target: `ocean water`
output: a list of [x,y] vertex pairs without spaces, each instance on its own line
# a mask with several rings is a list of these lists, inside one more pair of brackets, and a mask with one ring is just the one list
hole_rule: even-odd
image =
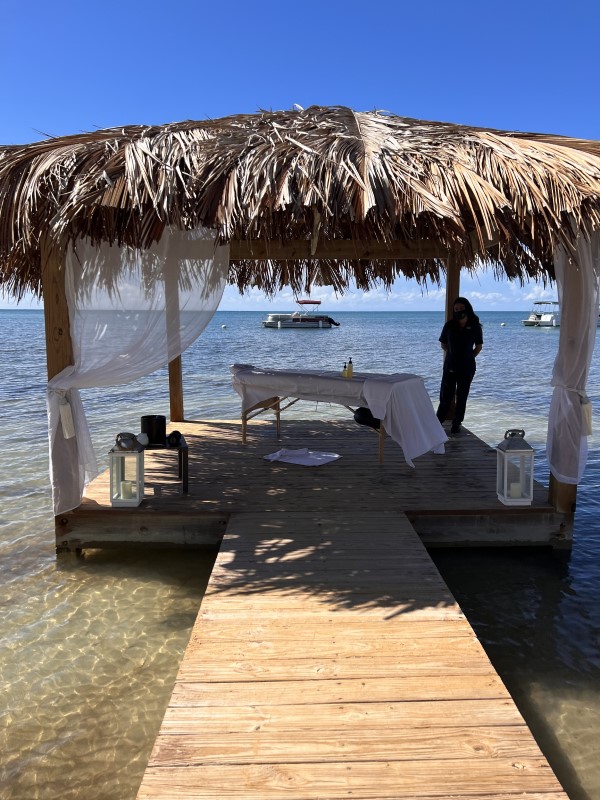
[[[93,551],[80,560],[70,554],[56,557],[48,474],[43,313],[36,310],[0,311],[0,405],[2,428],[0,451],[0,798],[8,800],[72,800],[134,800],[213,564],[214,553]],[[588,465],[579,489],[573,549],[568,555],[536,550],[458,550],[433,552],[433,558],[468,617],[572,800],[600,800],[600,604],[600,434],[593,432]],[[435,403],[442,365],[438,339],[444,318],[437,312],[333,313],[342,326],[326,331],[267,330],[260,327],[260,312],[218,312],[203,335],[183,357],[186,418],[239,418],[239,400],[231,387],[228,364],[248,361],[260,366],[340,369],[350,355],[357,371],[399,371],[420,373]],[[525,312],[483,312],[484,342],[464,424],[491,445],[500,442],[506,429],[520,426],[536,452],[535,478],[547,483],[545,442],[551,371],[558,344],[559,330],[526,329],[520,324]],[[141,415],[169,412],[166,368],[134,384],[82,393],[101,467],[118,431],[138,429]],[[600,352],[596,348],[587,391],[596,410],[600,404]],[[310,404],[299,404],[289,411],[300,417],[312,413]]]

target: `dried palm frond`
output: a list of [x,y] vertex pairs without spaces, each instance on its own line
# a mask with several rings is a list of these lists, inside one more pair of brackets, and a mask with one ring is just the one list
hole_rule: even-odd
[[201,225],[217,230],[220,242],[232,242],[230,281],[242,290],[255,286],[270,294],[287,285],[299,293],[311,284],[327,284],[342,293],[352,280],[364,290],[379,282],[389,287],[398,275],[408,275],[424,284],[440,282],[448,255],[472,271],[490,263],[497,275],[512,279],[553,278],[552,254],[557,243],[569,247],[578,230],[600,229],[600,143],[545,134],[506,132],[404,118],[377,112],[358,112],[342,107],[311,107],[305,110],[267,112],[152,127],[128,126],[0,149],[0,285],[17,299],[26,291],[41,292],[41,241],[49,242],[60,252],[79,237],[145,248],[159,239],[166,225],[189,231]]

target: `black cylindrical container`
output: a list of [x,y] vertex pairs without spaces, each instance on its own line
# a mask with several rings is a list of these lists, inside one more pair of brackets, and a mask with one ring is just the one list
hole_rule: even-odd
[[166,446],[166,418],[162,415],[147,415],[141,417],[141,432],[148,435],[150,445],[157,445]]

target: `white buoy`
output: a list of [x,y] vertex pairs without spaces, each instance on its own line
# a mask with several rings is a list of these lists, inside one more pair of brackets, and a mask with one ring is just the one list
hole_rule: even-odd
[[500,327],[503,327],[507,324],[503,322],[499,324],[502,326]]
[[226,329],[227,327],[224,323],[221,327],[222,329]]

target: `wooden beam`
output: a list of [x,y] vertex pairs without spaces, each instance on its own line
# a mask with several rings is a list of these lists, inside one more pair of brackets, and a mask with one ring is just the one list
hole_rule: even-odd
[[[311,239],[282,242],[275,240],[264,240],[232,240],[230,244],[230,260],[302,260],[306,259],[381,260],[448,259],[448,250],[435,241],[427,240],[412,241],[390,240],[386,241],[366,240],[320,240],[316,243]],[[479,239],[474,233],[470,235],[473,252],[482,251]],[[494,246],[499,241],[485,239],[484,249]]]
[[347,240],[321,240],[311,252],[311,240],[299,240],[287,242],[256,240],[233,240],[230,245],[230,260],[299,260],[308,259],[379,260],[422,259],[445,258],[448,251],[442,251],[439,245],[433,242],[423,241],[415,244],[395,241],[387,242]]
[[449,255],[446,259],[446,292],[445,315],[446,322],[453,318],[454,301],[460,294],[460,267],[456,259]]
[[74,361],[67,301],[65,290],[65,272],[63,263],[45,238],[41,244],[42,271],[41,271],[46,341],[46,353],[48,380],[50,380],[68,366],[72,365]]

